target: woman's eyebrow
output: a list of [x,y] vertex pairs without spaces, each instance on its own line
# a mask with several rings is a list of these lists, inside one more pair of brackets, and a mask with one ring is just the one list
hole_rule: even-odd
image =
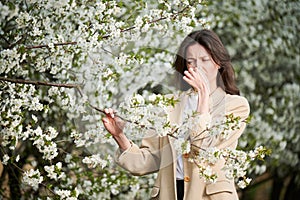
[[205,56],[200,56],[197,58],[211,58],[207,55],[203,55]]
[[203,56],[193,57],[189,57],[185,58],[188,60],[189,59],[193,59],[194,60],[198,58],[202,59],[205,58],[211,58],[207,55]]
[[185,59],[189,60],[188,59],[192,60],[196,60],[197,59],[193,57],[189,57]]

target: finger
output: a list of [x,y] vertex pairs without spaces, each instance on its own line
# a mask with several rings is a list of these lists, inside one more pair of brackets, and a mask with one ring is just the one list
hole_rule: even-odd
[[194,72],[195,72],[197,68],[189,68],[188,71],[189,72],[192,74],[194,74]]
[[111,108],[106,108],[105,107],[104,112],[108,117],[114,118],[115,117],[114,113],[115,113],[113,109]]
[[188,71],[184,71],[184,74],[187,78],[192,79],[194,78],[190,72]]
[[193,70],[189,69],[190,70],[191,70],[191,72],[185,71],[185,76],[184,80],[187,82],[196,89],[197,87],[198,89],[199,85],[203,84],[202,81],[202,80],[200,76],[197,72]]
[[195,76],[193,68],[189,68],[187,72],[185,73],[190,75],[190,77],[194,78],[195,77],[194,74]]
[[188,81],[188,83],[192,81],[188,76],[183,76],[183,78],[187,83]]
[[190,85],[195,88],[196,85],[195,85],[194,81],[185,76],[183,78],[184,82],[185,81]]
[[111,108],[108,109],[108,110],[111,117],[114,118],[114,110]]
[[104,117],[103,119],[102,117],[102,122],[105,124],[109,124],[110,123],[108,118]]

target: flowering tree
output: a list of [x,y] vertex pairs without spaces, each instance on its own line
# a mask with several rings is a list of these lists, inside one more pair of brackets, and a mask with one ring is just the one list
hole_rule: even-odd
[[[31,198],[87,199],[85,198],[101,199],[122,198],[122,194],[129,198],[142,199],[153,179],[150,177],[138,179],[117,168],[112,161],[112,139],[100,124],[101,109],[107,107],[118,108],[124,118],[144,127],[150,125],[165,135],[175,128],[167,126],[166,115],[156,115],[164,108],[175,104],[174,99],[151,94],[157,85],[161,85],[172,72],[171,65],[176,49],[184,36],[196,27],[202,27],[206,21],[199,17],[203,7],[199,1],[134,1],[130,2],[86,0],[82,1],[30,0],[26,1],[16,0],[12,2],[7,0],[0,3],[0,99],[0,118],[1,162],[0,166],[1,178],[1,197],[10,198],[12,194],[18,197]],[[254,158],[253,152],[249,158],[241,152],[230,152],[226,150],[223,155],[242,155],[248,159]],[[163,94],[172,91],[172,87],[165,85],[159,89]],[[139,132],[130,131],[133,139],[141,139]],[[220,151],[213,149],[201,157],[205,158]],[[129,123],[127,129],[138,130],[133,123]],[[210,174],[203,168],[203,177]],[[185,140],[180,145],[185,144]]]
[[[254,0],[246,1],[239,1],[232,0],[228,1],[206,1],[206,5],[202,17],[206,17],[210,23],[211,27],[218,33],[228,49],[233,59],[233,63],[238,72],[239,84],[244,95],[250,102],[253,118],[245,133],[240,141],[240,146],[245,149],[262,144],[273,150],[268,162],[261,163],[254,168],[254,171],[259,174],[264,174],[269,178],[273,179],[273,187],[270,199],[278,199],[283,196],[287,199],[293,199],[292,197],[299,196],[299,183],[300,178],[299,167],[299,118],[300,114],[299,109],[300,98],[299,94],[300,90],[299,43],[299,1],[288,0],[286,1],[258,1]],[[288,183],[288,188],[283,187],[284,182]]]
[[183,36],[197,26],[201,26],[202,21],[194,17],[201,5],[196,1],[146,1],[119,2],[115,1],[33,1],[17,1],[0,1],[0,27],[1,45],[0,53],[1,97],[1,159],[2,185],[1,196],[9,198],[12,194],[29,198],[48,196],[69,199],[80,197],[81,198],[109,199],[115,195],[138,196],[137,190],[143,189],[143,180],[139,180],[114,167],[110,154],[114,149],[107,148],[112,141],[100,124],[101,114],[92,108],[117,107],[125,97],[146,86],[151,87],[160,82],[170,71],[174,51]]

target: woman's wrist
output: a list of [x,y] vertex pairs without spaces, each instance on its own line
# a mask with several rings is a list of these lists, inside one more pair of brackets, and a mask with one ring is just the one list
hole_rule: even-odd
[[114,135],[113,137],[117,143],[120,149],[124,151],[130,147],[131,145],[130,141],[129,140],[125,135],[123,132],[117,135]]
[[196,111],[200,114],[202,114],[209,113],[209,109],[208,108],[206,109],[207,108],[202,108],[201,110],[201,108]]
[[209,105],[208,101],[209,101],[205,96],[203,100],[203,97],[199,91],[198,93],[198,99],[199,97],[198,101],[197,112],[200,114],[209,113]]

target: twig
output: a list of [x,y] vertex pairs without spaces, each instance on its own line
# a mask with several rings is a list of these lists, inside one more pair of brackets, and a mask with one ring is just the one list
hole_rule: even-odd
[[[76,42],[66,42],[62,43],[54,43],[54,46],[60,46],[71,45],[75,45],[78,43]],[[28,46],[24,48],[29,49],[43,48],[47,48],[50,46],[46,45],[37,45],[35,46]]]
[[[132,123],[141,127],[142,128],[146,128],[156,130],[152,127],[147,127],[144,125],[138,124],[140,123],[136,121],[132,121],[124,118],[120,116],[115,114],[116,117],[120,118],[120,119],[129,123]],[[102,113],[105,114],[106,114],[104,110],[98,108],[89,103],[88,104],[89,106],[97,111]]]
[[47,187],[48,186],[43,183],[39,183],[43,186],[52,193],[52,194],[57,195],[53,190]]
[[[173,133],[169,133],[166,135],[176,139],[180,139],[178,137],[173,135],[175,131],[176,132],[178,129],[178,128],[174,131],[171,132]],[[206,151],[207,150],[196,145],[191,143],[190,145],[194,147],[199,149],[200,150]]]
[[101,48],[102,50],[107,53],[111,54],[113,56],[117,57],[117,55],[116,55],[110,51],[102,47]]
[[[12,174],[18,182],[19,184],[19,179],[17,175],[16,174],[15,170],[13,169],[11,165],[8,165],[8,166],[11,170]],[[0,151],[1,149],[2,154],[6,154],[5,149],[4,151],[4,147],[0,146]],[[20,168],[18,166],[13,163],[11,164],[15,165],[19,170]]]
[[14,83],[26,84],[37,85],[49,86],[58,87],[73,88],[77,88],[81,85],[77,84],[67,84],[57,83],[42,81],[25,80],[23,79],[14,79],[2,77],[0,77],[0,81],[2,81]]
[[25,171],[14,163],[12,162],[11,164],[16,167],[16,168],[22,172],[26,172]]
[[9,47],[11,45],[7,39],[2,35],[0,35],[0,38],[4,40],[8,45]]
[[[212,130],[212,129],[217,127],[221,125],[227,124],[227,122],[222,122],[224,123],[213,125],[212,127],[208,128],[208,127],[195,136],[192,141],[196,141],[205,139],[210,137],[212,136],[208,135],[204,137],[198,138],[199,137],[205,132],[208,131]],[[247,118],[246,120],[242,120],[241,123],[247,123]],[[199,139],[196,139],[197,138]]]

